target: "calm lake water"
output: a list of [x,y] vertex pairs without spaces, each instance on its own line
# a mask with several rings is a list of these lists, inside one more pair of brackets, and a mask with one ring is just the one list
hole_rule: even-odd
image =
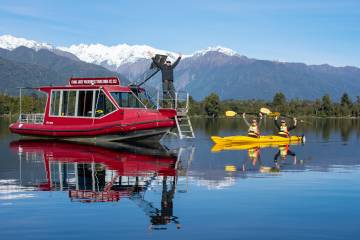
[[[260,148],[258,158],[249,159],[249,150],[234,149],[212,152],[211,135],[228,135],[244,133],[246,128],[241,119],[201,120],[194,119],[197,139],[192,142],[177,143],[173,138],[166,139],[164,143],[167,147],[146,148],[142,146],[110,146],[104,147],[45,141],[19,141],[19,137],[9,134],[7,127],[9,123],[0,119],[0,239],[222,239],[360,239],[360,233],[360,120],[311,120],[294,131],[298,134],[306,134],[307,144],[289,146],[290,153],[285,157],[283,145],[279,154],[279,147]],[[268,120],[262,132],[272,134],[273,122]]]

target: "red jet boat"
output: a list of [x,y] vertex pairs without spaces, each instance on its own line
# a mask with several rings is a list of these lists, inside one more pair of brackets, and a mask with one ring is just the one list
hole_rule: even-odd
[[105,78],[70,78],[68,86],[47,86],[36,88],[38,90],[47,94],[47,100],[44,113],[38,114],[20,114],[19,120],[15,123],[11,124],[9,128],[11,132],[22,135],[45,138],[52,138],[77,141],[141,141],[150,142],[159,141],[162,136],[167,133],[173,128],[177,126],[179,113],[176,108],[157,108],[153,109],[147,108],[141,99],[141,93],[145,90],[138,88],[134,92],[130,86],[120,86],[120,80],[116,77],[109,77]]

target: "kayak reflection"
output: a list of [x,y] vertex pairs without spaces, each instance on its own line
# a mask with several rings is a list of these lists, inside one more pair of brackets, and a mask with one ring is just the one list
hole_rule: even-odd
[[[174,198],[178,177],[186,174],[194,153],[194,148],[182,148],[174,150],[170,150],[160,145],[151,147],[145,146],[137,146],[118,144],[103,146],[86,145],[54,141],[15,141],[10,144],[12,149],[17,152],[20,161],[42,161],[45,168],[45,179],[39,181],[39,177],[32,185],[43,191],[68,191],[68,195],[71,201],[86,203],[103,202],[116,202],[126,198],[134,202],[149,217],[150,229],[166,229],[166,225],[173,223],[179,230],[180,226],[179,218],[173,214]],[[153,188],[161,188],[161,195],[160,206],[157,207],[156,203],[145,199],[145,192]]]
[[259,143],[231,144],[214,144],[211,150],[213,152],[217,152],[233,150],[237,151],[242,150],[248,150],[254,148],[262,149],[265,148],[278,148],[278,146],[285,145],[300,145],[304,143],[298,142],[294,142],[290,143]]
[[[265,173],[270,172],[280,172],[281,165],[286,161],[287,156],[293,156],[294,158],[294,165],[296,165],[297,164],[295,152],[291,151],[288,143],[287,145],[279,145],[278,147],[278,151],[274,156],[274,166],[271,167],[267,166],[261,166],[260,168],[260,172]],[[281,157],[281,162],[278,161],[279,157]]]
[[247,149],[248,157],[248,158],[246,158],[242,165],[242,169],[244,172],[247,171],[247,163],[248,159],[251,161],[253,167],[255,167],[258,165],[259,172],[264,173],[280,172],[280,166],[277,161],[274,161],[274,166],[268,166],[264,163],[261,160],[261,148],[259,147],[253,147],[255,148],[251,148]]
[[293,161],[294,164],[298,163],[297,162],[297,158],[295,152],[291,150],[289,145],[287,144],[285,145],[279,145],[278,147],[278,151],[275,155],[274,158],[274,162],[278,162],[279,157],[282,161],[285,161],[287,158],[287,156],[292,156],[294,160]]
[[[253,169],[257,169],[261,173],[273,173],[280,172],[281,165],[286,163],[287,156],[292,156],[294,160],[293,161],[293,166],[299,163],[302,164],[302,161],[298,162],[296,156],[295,152],[290,149],[290,145],[291,144],[283,144],[265,143],[263,144],[217,144],[212,147],[212,152],[217,152],[233,150],[238,151],[247,151],[247,156],[243,162],[241,168],[242,172],[248,171],[249,161],[251,164]],[[278,149],[274,156],[272,165],[266,164],[262,161],[261,154],[261,150],[266,149],[273,149],[271,148]],[[234,167],[225,166],[225,171],[234,172]],[[300,145],[294,143],[292,145]]]

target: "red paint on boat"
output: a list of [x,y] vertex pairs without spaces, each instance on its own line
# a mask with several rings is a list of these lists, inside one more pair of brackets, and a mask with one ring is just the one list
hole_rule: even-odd
[[[79,137],[95,137],[111,135],[126,135],[132,132],[145,130],[168,129],[176,125],[174,118],[177,114],[175,109],[157,109],[121,107],[111,94],[112,92],[131,93],[131,89],[127,86],[121,86],[119,78],[113,77],[106,78],[70,78],[68,86],[50,86],[40,87],[37,89],[47,94],[47,101],[44,114],[44,119],[42,123],[25,123],[19,121],[10,125],[10,131],[17,134],[44,137],[66,138]],[[55,91],[67,92],[72,91],[85,91],[83,90],[96,91],[94,90],[103,91],[106,97],[113,105],[115,110],[105,116],[99,117],[91,116],[93,117],[63,116],[54,116],[50,114],[51,102],[51,94]]]

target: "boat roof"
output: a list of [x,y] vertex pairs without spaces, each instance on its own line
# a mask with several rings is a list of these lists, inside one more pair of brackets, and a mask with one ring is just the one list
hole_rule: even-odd
[[48,91],[59,89],[59,90],[68,89],[72,90],[85,89],[105,89],[108,91],[118,91],[129,92],[132,90],[127,86],[122,86],[120,85],[120,81],[118,77],[112,77],[90,78],[85,78],[71,77],[69,80],[69,84],[64,86],[45,86],[37,88],[41,91],[50,92]]

